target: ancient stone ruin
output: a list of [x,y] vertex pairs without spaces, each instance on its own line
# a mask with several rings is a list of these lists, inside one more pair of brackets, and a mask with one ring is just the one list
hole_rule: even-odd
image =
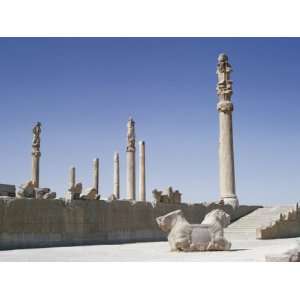
[[155,202],[161,203],[176,204],[181,203],[181,196],[182,194],[177,190],[173,191],[172,187],[168,187],[165,191],[160,191],[156,189],[153,190],[152,193],[155,200]]
[[[99,158],[93,159],[91,184],[84,188],[82,183],[76,181],[76,167],[70,167],[66,196],[59,198],[49,187],[42,187],[40,175],[41,141],[42,124],[37,121],[32,130],[31,179],[20,186],[17,191],[14,185],[0,185],[0,249],[5,249],[62,245],[80,245],[91,244],[165,240],[167,231],[171,250],[187,251],[230,250],[231,244],[230,235],[249,230],[247,238],[257,234],[254,238],[265,239],[300,236],[299,207],[277,216],[273,211],[256,206],[239,205],[235,183],[232,117],[233,105],[231,98],[233,93],[231,76],[232,68],[226,54],[220,54],[218,58],[217,71],[217,90],[218,100],[217,107],[220,128],[219,137],[219,182],[220,198],[213,203],[202,203],[188,204],[182,202],[182,193],[170,187],[163,191],[156,189],[152,190],[154,204],[147,199],[146,143],[142,139],[138,144],[138,181],[136,170],[136,143],[135,122],[131,116],[127,123],[126,151],[122,154],[126,157],[126,197],[121,198],[120,163],[122,153],[115,152],[113,156],[113,171],[112,190],[109,197],[100,196],[102,190]],[[245,216],[251,213],[251,225],[248,224]],[[260,226],[263,218],[269,222]],[[230,220],[235,222],[228,227]]]
[[16,197],[20,199],[25,198],[32,198],[40,200],[43,199],[47,200],[48,199],[55,199],[56,197],[56,193],[51,191],[49,188],[36,188],[32,180],[31,180],[25,183],[20,186],[16,195]]

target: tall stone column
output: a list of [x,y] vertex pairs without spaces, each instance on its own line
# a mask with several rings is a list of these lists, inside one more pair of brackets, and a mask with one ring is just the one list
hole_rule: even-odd
[[115,195],[116,199],[120,199],[120,175],[119,158],[119,154],[117,151],[114,155],[114,179],[113,194]]
[[139,200],[142,201],[146,201],[146,185],[145,166],[145,143],[144,141],[140,141],[139,144]]
[[34,187],[37,188],[39,187],[39,183],[40,165],[40,159],[41,155],[40,148],[40,141],[41,127],[41,123],[39,122],[37,122],[35,126],[33,128],[33,132],[32,151],[32,182]]
[[232,88],[232,82],[230,79],[230,75],[232,68],[228,61],[228,58],[226,54],[220,54],[218,58],[217,73],[218,78],[217,93],[219,100],[217,107],[219,114],[219,169],[220,191],[220,200],[224,202],[224,204],[230,204],[235,208],[239,206],[237,195],[236,197],[235,182],[234,155],[233,144],[232,114],[233,110],[233,104],[231,101],[231,97],[233,93]]
[[95,189],[98,195],[99,193],[99,158],[97,158],[93,160],[93,186]]
[[127,199],[130,200],[136,200],[136,188],[135,157],[135,123],[131,117],[130,117],[127,124],[127,146],[126,150],[127,166]]
[[76,182],[76,171],[74,166],[73,165],[70,169],[69,180],[69,188],[70,190],[74,190]]

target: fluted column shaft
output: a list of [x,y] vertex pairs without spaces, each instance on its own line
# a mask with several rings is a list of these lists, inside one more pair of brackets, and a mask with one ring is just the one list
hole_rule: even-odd
[[135,200],[136,198],[136,183],[135,168],[136,170],[135,163],[135,151],[128,151],[126,152],[127,162],[127,199],[130,200]]
[[144,141],[140,141],[139,144],[139,200],[142,201],[146,201],[146,184],[145,165],[145,143]]
[[93,186],[97,193],[98,195],[99,193],[99,158],[97,158],[93,160]]
[[130,117],[127,124],[127,143],[126,152],[127,172],[126,170],[127,176],[127,185],[126,183],[127,191],[127,199],[130,200],[136,200],[136,176],[135,155],[135,124],[134,120]]
[[74,166],[73,165],[70,169],[69,178],[69,187],[72,191],[74,189],[76,182],[76,171]]
[[[235,183],[234,157],[232,123],[232,116],[233,104],[231,109],[225,110],[219,109],[219,123],[220,129],[219,136],[219,165],[220,187],[221,200],[226,200],[226,198],[236,198]],[[226,103],[219,102],[219,107],[226,106]]]
[[114,176],[113,189],[113,193],[117,199],[120,199],[120,175],[119,158],[119,153],[116,152],[114,155]]
[[33,134],[32,147],[32,182],[34,187],[37,188],[39,187],[40,164],[40,159],[41,155],[40,148],[41,141],[40,137],[41,133],[41,123],[37,122],[33,128],[32,130]]
[[40,165],[40,159],[41,153],[39,152],[33,152],[32,155],[32,182],[34,186],[34,187],[38,188],[39,187],[39,183]]

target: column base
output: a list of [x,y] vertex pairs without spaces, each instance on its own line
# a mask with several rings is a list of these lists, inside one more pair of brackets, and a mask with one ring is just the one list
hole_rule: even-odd
[[231,195],[233,196],[223,196],[221,199],[221,200],[224,204],[225,205],[229,205],[233,207],[233,209],[237,209],[239,207],[239,203],[238,199],[236,195]]

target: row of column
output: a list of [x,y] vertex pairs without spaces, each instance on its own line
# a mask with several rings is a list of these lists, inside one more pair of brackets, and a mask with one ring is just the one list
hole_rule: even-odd
[[[136,200],[136,186],[135,153],[135,146],[133,152],[132,149],[134,148],[127,147],[127,200]],[[139,201],[146,201],[146,181],[145,158],[145,142],[140,140],[139,145]],[[117,151],[114,155],[113,164],[113,194],[116,199],[120,199],[120,161],[119,154]],[[99,165],[99,158],[93,159],[93,187],[96,191],[99,195],[99,176],[100,172]],[[70,172],[70,186],[75,186],[75,167],[71,167]]]
[[[136,200],[136,190],[135,145],[135,133],[134,122],[132,118],[129,118],[127,125],[128,129],[127,136],[127,145],[126,149],[127,163],[127,200]],[[41,154],[40,149],[41,122],[37,122],[33,129],[32,154],[32,182],[35,187],[39,188],[39,162]],[[140,174],[139,181],[139,201],[146,201],[146,187],[145,154],[145,141],[139,141],[139,164],[140,168],[139,170]],[[120,199],[120,164],[119,153],[115,152],[113,165],[114,169],[113,174],[113,193],[116,199]],[[99,175],[100,173],[99,158],[93,159],[93,187],[99,195]],[[75,166],[70,168],[69,186],[74,187],[76,183],[75,174]]]
[[[228,55],[221,53],[218,58],[217,73],[218,80],[217,87],[217,93],[219,100],[217,105],[217,109],[219,113],[219,167],[220,189],[220,200],[226,204],[230,204],[235,207],[239,205],[236,193],[235,186],[234,156],[233,143],[232,113],[234,108],[231,99],[233,93],[232,88],[232,81],[230,78],[232,68],[228,61]],[[135,123],[131,117],[127,124],[127,145],[126,149],[127,171],[127,200],[136,200],[135,141]],[[39,162],[41,154],[40,149],[41,122],[37,122],[33,129],[32,156],[32,182],[35,187],[39,187]],[[145,169],[145,144],[143,140],[139,144],[140,149],[139,158],[140,171],[139,184],[139,198],[142,202],[146,200]],[[113,191],[114,195],[118,200],[120,197],[120,177],[119,154],[115,152],[114,159],[114,174]],[[99,195],[99,159],[95,159],[93,164],[94,168],[94,187]],[[71,170],[71,182],[75,184],[75,169]]]

